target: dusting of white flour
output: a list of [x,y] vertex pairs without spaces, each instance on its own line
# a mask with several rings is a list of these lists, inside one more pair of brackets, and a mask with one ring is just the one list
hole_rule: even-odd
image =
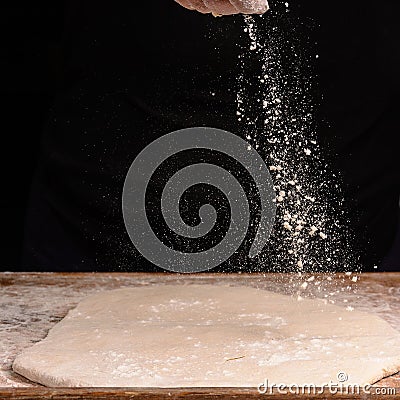
[[[265,17],[244,16],[244,31],[249,39],[239,58],[242,72],[238,78],[237,105],[237,119],[246,129],[245,137],[264,157],[268,164],[274,183],[276,194],[277,216],[272,238],[274,246],[264,263],[279,272],[298,272],[301,278],[303,272],[322,272],[333,273],[339,270],[359,271],[359,259],[353,250],[344,207],[345,200],[341,193],[340,180],[323,159],[317,137],[315,118],[315,99],[313,95],[315,79],[311,66],[319,54],[304,54],[303,43],[296,39],[296,32],[287,32],[292,28],[279,23],[282,11],[275,12],[270,10]],[[300,290],[304,291],[315,282],[300,279]],[[259,73],[256,77],[247,72],[256,62],[259,67]],[[284,2],[283,14],[290,14],[289,4]],[[356,282],[356,276],[351,281]]]

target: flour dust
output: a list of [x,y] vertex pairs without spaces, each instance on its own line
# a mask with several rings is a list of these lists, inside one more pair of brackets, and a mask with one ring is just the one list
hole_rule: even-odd
[[[312,67],[318,57],[312,44],[307,43],[308,36],[296,32],[296,26],[285,14],[290,13],[289,4],[285,3],[279,11],[270,10],[265,16],[245,16],[243,31],[249,38],[239,57],[241,72],[238,78],[237,103],[237,120],[244,127],[246,138],[263,156],[269,166],[276,192],[277,216],[269,247],[260,260],[260,270],[266,269],[278,272],[297,272],[301,277],[303,272],[312,273],[321,272],[332,273],[340,271],[359,271],[359,259],[352,247],[352,236],[346,215],[345,202],[340,186],[340,179],[324,160],[317,138],[316,107],[316,77]],[[300,289],[305,291],[315,280],[308,275],[300,283]],[[254,77],[254,65],[259,69]],[[304,43],[311,45],[305,49]]]

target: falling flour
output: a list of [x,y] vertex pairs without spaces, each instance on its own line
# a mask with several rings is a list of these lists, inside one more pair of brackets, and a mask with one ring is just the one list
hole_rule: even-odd
[[[332,273],[341,270],[359,271],[359,258],[352,248],[352,240],[344,207],[345,200],[340,190],[340,179],[323,160],[318,142],[315,115],[316,102],[313,93],[315,80],[312,65],[318,54],[306,54],[303,43],[295,30],[296,22],[287,23],[290,12],[289,3],[284,3],[279,10],[270,10],[265,17],[244,16],[244,31],[249,41],[238,58],[242,71],[238,79],[237,102],[237,121],[244,126],[246,139],[262,154],[267,162],[275,185],[277,212],[275,227],[271,237],[272,246],[267,251],[262,263],[279,272],[323,272]],[[300,282],[300,286],[304,291],[311,282]],[[260,70],[256,77],[253,72],[255,63]]]

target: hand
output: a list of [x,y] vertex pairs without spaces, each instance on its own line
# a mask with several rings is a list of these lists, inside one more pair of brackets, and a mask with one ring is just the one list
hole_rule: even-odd
[[249,14],[263,14],[269,9],[268,0],[174,0],[184,7],[191,10],[195,10],[204,14],[211,13],[215,15]]

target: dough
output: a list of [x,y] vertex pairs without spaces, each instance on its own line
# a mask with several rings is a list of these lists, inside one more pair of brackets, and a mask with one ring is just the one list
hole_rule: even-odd
[[101,292],[84,300],[50,331],[47,338],[17,357],[13,366],[14,371],[33,381],[52,387],[62,387],[257,387],[267,379],[270,384],[313,384],[321,386],[330,382],[338,383],[338,373],[348,374],[348,384],[361,384],[372,383],[396,372],[400,366],[400,334],[379,317],[326,304],[321,300],[298,300],[291,297],[251,288],[203,285],[163,285]]

